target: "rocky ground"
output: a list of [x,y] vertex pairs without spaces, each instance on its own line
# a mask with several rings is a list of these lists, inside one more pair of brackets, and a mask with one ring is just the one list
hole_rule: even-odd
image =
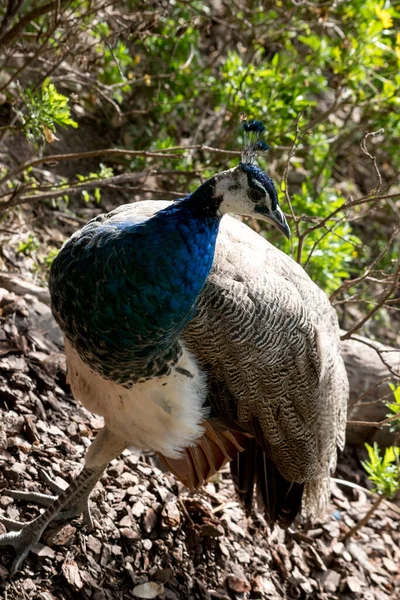
[[[168,474],[162,472],[150,457],[126,450],[118,460],[113,461],[92,495],[92,510],[96,527],[90,533],[78,521],[45,532],[41,543],[27,559],[21,572],[10,580],[9,572],[14,550],[1,547],[0,564],[0,596],[6,600],[102,599],[154,598],[174,600],[309,598],[316,599],[394,599],[400,597],[400,507],[383,502],[368,524],[347,541],[340,541],[346,532],[367,512],[373,502],[355,452],[349,448],[339,465],[337,478],[351,482],[351,486],[332,482],[332,501],[326,516],[314,523],[301,523],[287,531],[268,528],[260,515],[247,519],[237,502],[227,469],[196,495],[191,495]],[[0,287],[0,512],[10,518],[29,520],[38,514],[36,505],[9,497],[7,489],[49,492],[39,476],[42,469],[54,477],[68,480],[80,471],[86,450],[102,421],[74,402],[65,380],[65,365],[59,332],[54,326],[48,306],[37,299],[37,293],[18,295]]]

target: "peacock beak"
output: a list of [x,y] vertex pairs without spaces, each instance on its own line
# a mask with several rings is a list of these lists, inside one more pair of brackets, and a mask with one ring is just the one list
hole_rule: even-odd
[[271,211],[267,211],[264,207],[256,206],[257,217],[258,216],[263,220],[271,224],[277,228],[280,232],[284,234],[287,239],[290,239],[291,235],[290,229],[287,222],[286,217],[278,205],[275,210]]
[[285,236],[289,240],[291,236],[291,232],[284,214],[279,205],[271,214],[272,218],[271,223],[277,227]]

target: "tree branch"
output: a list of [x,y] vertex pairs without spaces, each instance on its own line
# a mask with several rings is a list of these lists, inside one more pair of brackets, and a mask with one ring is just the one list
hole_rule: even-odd
[[51,1],[33,9],[20,19],[8,32],[4,32],[2,36],[0,36],[0,47],[4,47],[8,45],[17,38],[27,25],[39,17],[57,8],[61,5],[69,4],[70,0],[51,0]]

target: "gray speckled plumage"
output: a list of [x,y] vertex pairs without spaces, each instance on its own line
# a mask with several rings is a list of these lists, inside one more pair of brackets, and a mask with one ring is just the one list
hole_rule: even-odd
[[[335,467],[338,447],[342,449],[344,442],[348,389],[347,375],[340,355],[337,317],[326,296],[312,281],[298,264],[244,224],[226,215],[221,223],[212,270],[198,300],[196,314],[183,333],[185,343],[208,375],[208,403],[215,422],[252,433],[261,447],[277,466],[281,475],[290,482],[306,483],[303,505],[308,513],[315,514],[325,505],[329,488],[329,474]],[[149,214],[163,206],[158,202],[142,202],[139,211]]]
[[[194,491],[229,461],[234,485],[248,513],[252,509],[254,490],[268,522],[289,526],[302,508],[310,515],[320,512],[327,503],[330,471],[336,466],[337,448],[343,447],[348,387],[345,369],[339,351],[339,331],[336,316],[326,297],[295,262],[227,213],[253,216],[270,223],[288,237],[289,230],[272,181],[257,166],[242,163],[237,167],[217,174],[192,193],[175,203],[148,202],[126,205],[87,224],[67,241],[52,264],[49,283],[54,315],[64,333],[69,383],[75,398],[89,410],[104,416],[104,425],[85,455],[85,466],[78,478],[38,517],[18,531],[0,535],[0,545],[13,545],[17,552],[11,571],[15,572],[47,526],[63,509],[70,515],[90,512],[87,503],[91,490],[110,461],[130,446],[153,450],[173,473]],[[260,131],[264,126],[256,121],[247,123],[245,131]]]

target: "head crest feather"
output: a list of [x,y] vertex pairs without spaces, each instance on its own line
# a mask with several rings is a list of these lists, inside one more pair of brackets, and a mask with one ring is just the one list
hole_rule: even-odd
[[244,135],[244,148],[242,154],[242,163],[247,164],[254,164],[256,161],[258,153],[268,150],[269,146],[264,141],[260,140],[261,135],[266,131],[264,124],[260,121],[253,119],[248,120],[245,114],[241,112],[240,117]]

